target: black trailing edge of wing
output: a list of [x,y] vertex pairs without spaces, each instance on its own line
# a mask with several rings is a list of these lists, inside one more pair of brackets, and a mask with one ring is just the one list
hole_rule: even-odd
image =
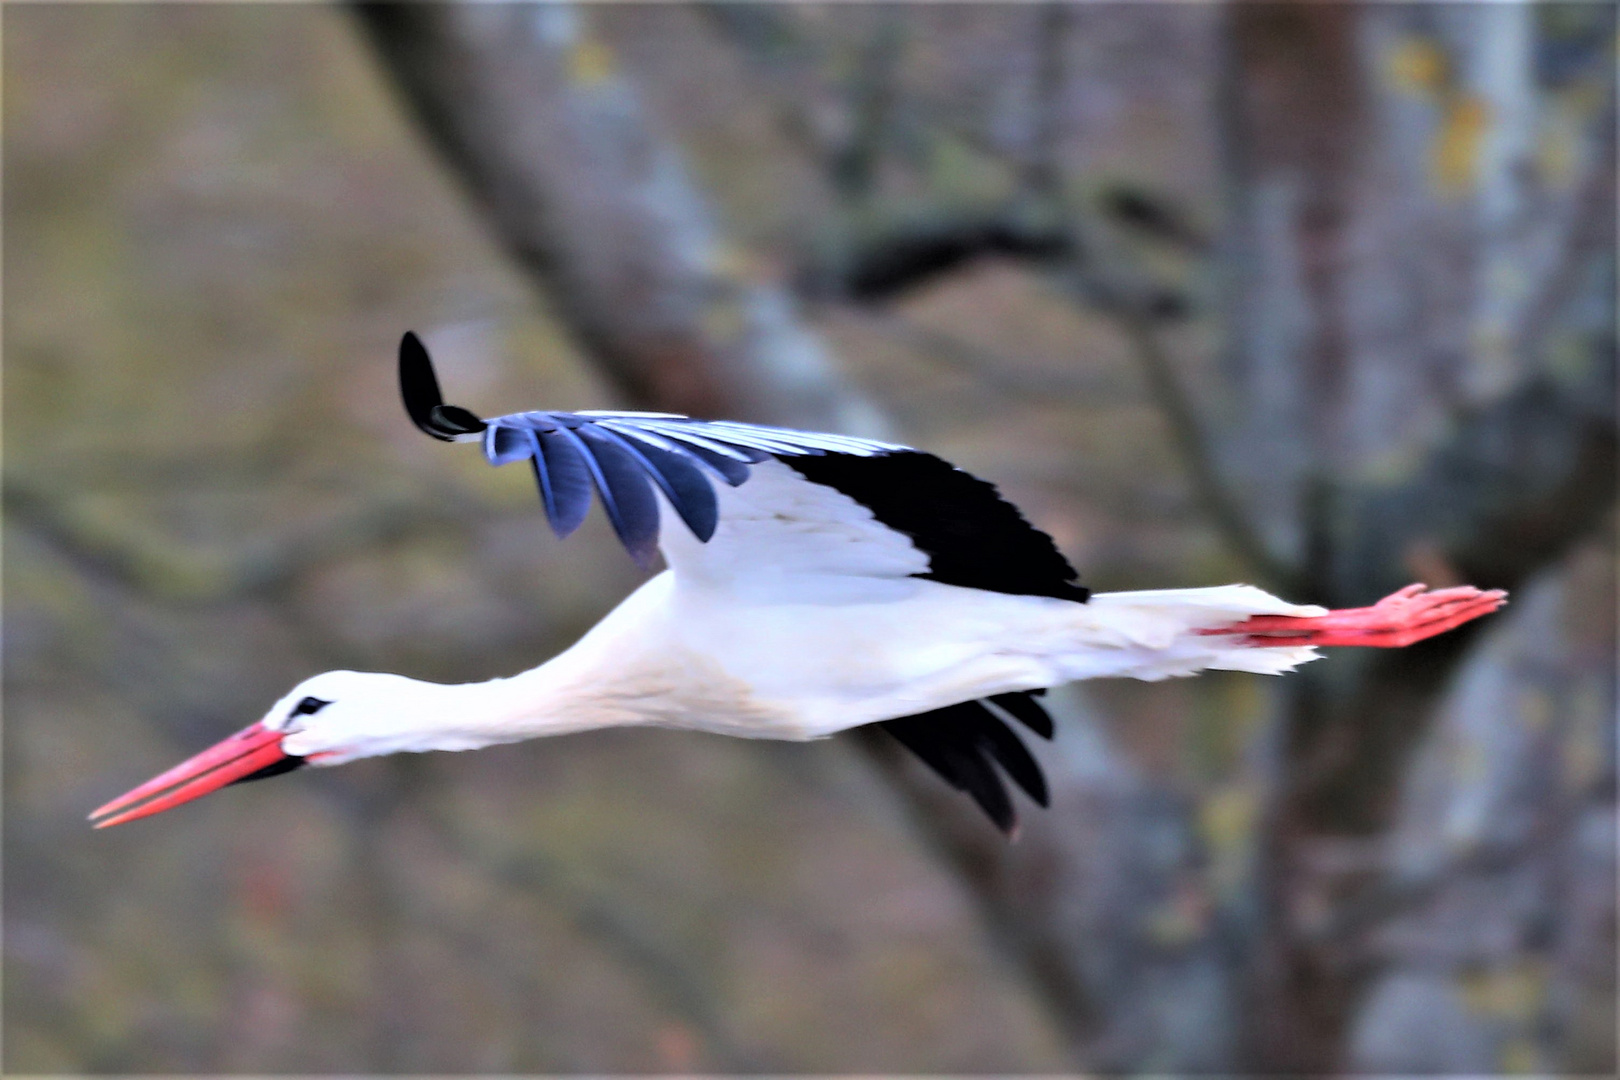
[[464,408],[445,404],[429,355],[419,338],[412,332],[406,332],[401,341],[399,351],[399,383],[406,411],[415,425],[426,434],[443,441],[452,441],[458,437],[483,432],[487,426],[483,420]]
[[[980,701],[968,701],[923,713],[881,722],[881,726],[954,788],[968,793],[1002,831],[1011,835],[1019,820],[1004,782],[1002,772],[1040,806],[1048,806],[1049,796],[1043,773],[1020,739],[993,710]],[[1051,720],[1027,693],[997,695],[993,700],[1042,736],[1050,738]],[[1018,699],[1033,709],[1033,713],[1007,706],[1007,699]],[[1032,724],[1030,716],[1038,714],[1040,721]]]
[[1013,505],[1000,497],[997,487],[931,454],[906,448],[885,455],[864,457],[833,452],[784,460],[809,481],[836,489],[870,509],[879,522],[911,538],[915,546],[929,556],[930,572],[917,576],[951,585],[1016,595],[1044,596],[1085,603],[1091,592],[1077,583],[1077,574],[1048,535],[1032,526]]
[[1017,720],[1035,734],[1050,741],[1054,735],[1054,726],[1050,715],[1033,697],[1044,694],[1044,690],[991,695],[987,700]]

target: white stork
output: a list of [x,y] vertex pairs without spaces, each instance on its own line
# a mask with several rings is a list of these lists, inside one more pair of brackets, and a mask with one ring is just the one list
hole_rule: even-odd
[[230,784],[401,751],[460,750],[609,726],[656,725],[751,737],[806,740],[877,722],[1010,833],[1017,817],[998,768],[1043,807],[1048,799],[1042,772],[1006,720],[1050,739],[1052,721],[1034,698],[1049,686],[1108,675],[1154,680],[1217,668],[1275,675],[1316,657],[1316,646],[1405,646],[1495,610],[1506,600],[1499,589],[1407,587],[1371,607],[1337,611],[1288,603],[1250,585],[1090,594],[1057,548],[989,484],[928,453],[867,439],[637,412],[523,412],[487,420],[444,402],[427,353],[414,334],[400,344],[399,374],[406,410],[418,428],[443,441],[478,441],[492,465],[529,461],[548,520],[560,537],[581,525],[595,492],[620,540],[643,567],[660,551],[667,564],[568,650],[530,671],[481,683],[442,686],[394,674],[334,671],[307,678],[246,729],[94,811],[98,829],[158,813]]

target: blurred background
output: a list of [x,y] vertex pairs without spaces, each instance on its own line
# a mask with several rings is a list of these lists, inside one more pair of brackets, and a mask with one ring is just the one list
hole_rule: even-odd
[[[1615,8],[1611,5],[758,5],[353,7],[263,5],[7,6],[4,24],[5,478],[4,1061],[10,1073],[747,1071],[1612,1072],[1615,1068]],[[598,514],[566,545],[548,534],[527,475],[431,442],[408,425],[395,395],[394,348],[404,329],[424,334],[451,399],[486,414],[530,408],[646,407],[899,437],[997,482],[1099,590],[1255,582],[1300,601],[1361,606],[1412,580],[1513,589],[1505,613],[1399,655],[1336,654],[1287,679],[1221,674],[1162,684],[1095,682],[1052,693],[1059,738],[1039,748],[1055,797],[1009,845],[969,804],[873,737],[792,746],[659,731],[601,732],[464,754],[404,755],[237,788],[150,821],[92,833],[89,809],[250,721],[303,676],[341,666],[460,682],[516,672],[566,646],[639,580]]]

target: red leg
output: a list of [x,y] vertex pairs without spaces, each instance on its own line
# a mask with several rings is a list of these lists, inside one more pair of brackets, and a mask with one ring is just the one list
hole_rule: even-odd
[[1370,607],[1336,610],[1317,617],[1255,616],[1229,627],[1199,631],[1204,634],[1235,634],[1247,636],[1246,644],[1265,647],[1310,645],[1319,646],[1358,646],[1400,648],[1439,634],[1500,608],[1507,600],[1503,590],[1483,591],[1469,585],[1426,592],[1426,585],[1413,584],[1389,596]]

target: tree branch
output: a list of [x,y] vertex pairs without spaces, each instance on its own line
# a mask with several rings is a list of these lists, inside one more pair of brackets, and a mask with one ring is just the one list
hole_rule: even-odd
[[991,392],[1013,398],[1048,403],[1055,398],[1074,400],[1096,397],[1111,391],[1106,379],[1083,372],[1051,374],[1029,372],[1029,363],[1009,359],[948,332],[941,331],[889,310],[857,308],[842,314],[910,349],[924,362],[969,377]]
[[1167,425],[1172,442],[1197,502],[1223,537],[1233,554],[1245,564],[1260,586],[1285,595],[1298,595],[1300,588],[1299,574],[1273,555],[1261,539],[1237,499],[1217,470],[1215,453],[1207,432],[1154,328],[1142,313],[1123,308],[1112,311],[1141,365],[1151,393]]
[[406,102],[489,219],[493,234],[546,289],[567,324],[629,402],[704,416],[736,415],[816,429],[877,433],[886,427],[880,413],[837,374],[823,346],[796,322],[787,294],[722,243],[706,203],[692,186],[677,153],[650,133],[633,91],[614,71],[608,50],[590,37],[571,5],[362,5],[356,11]]
[[438,530],[452,530],[464,522],[471,508],[451,490],[423,503],[384,499],[360,506],[338,518],[228,554],[179,549],[136,528],[116,530],[79,521],[62,501],[11,480],[5,488],[4,512],[87,572],[154,597],[214,603],[270,594],[315,567],[351,553]]

